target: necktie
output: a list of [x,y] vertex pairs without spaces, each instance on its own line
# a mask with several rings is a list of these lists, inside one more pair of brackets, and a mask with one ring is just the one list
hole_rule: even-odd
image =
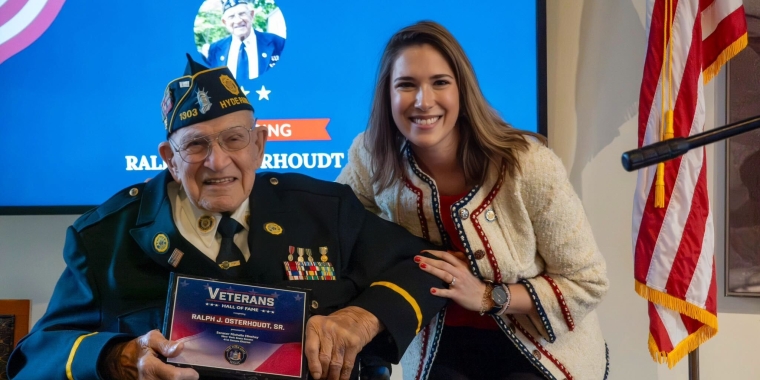
[[217,231],[222,238],[219,253],[216,259],[216,263],[223,269],[225,269],[229,277],[237,277],[240,270],[240,266],[244,264],[245,260],[241,250],[235,244],[233,239],[235,234],[243,229],[243,226],[230,217],[229,213],[224,213],[218,226]]
[[247,53],[245,49],[245,44],[241,42],[238,57],[237,72],[236,77],[238,80],[245,79],[249,79],[249,64],[248,57]]

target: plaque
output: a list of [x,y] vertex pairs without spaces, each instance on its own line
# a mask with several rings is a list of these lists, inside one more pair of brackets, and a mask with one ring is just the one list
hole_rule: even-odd
[[301,289],[263,286],[232,281],[224,281],[172,273],[171,277],[163,333],[168,339],[184,343],[184,349],[178,357],[166,359],[168,363],[184,367],[192,367],[203,376],[216,376],[228,378],[307,379],[308,371],[303,351],[305,335],[305,323],[308,318],[308,291]]

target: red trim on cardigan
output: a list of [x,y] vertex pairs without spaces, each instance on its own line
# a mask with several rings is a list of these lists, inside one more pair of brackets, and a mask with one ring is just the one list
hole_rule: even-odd
[[475,210],[471,213],[470,218],[472,218],[472,222],[486,250],[486,254],[490,265],[494,274],[494,283],[499,284],[502,282],[501,272],[500,271],[494,253],[486,235],[483,231],[481,226],[477,218],[492,202],[496,195],[499,191],[504,178],[504,176],[506,169],[506,164],[502,164],[501,170],[499,176],[495,185],[486,197],[483,203]]
[[565,320],[568,326],[570,331],[573,331],[575,326],[572,316],[566,303],[563,295],[561,291],[555,281],[548,275],[544,274],[545,275],[541,275],[550,285],[561,307],[562,313]]
[[415,378],[416,380],[420,380],[424,367],[425,362],[428,343],[430,332],[430,325],[427,325],[422,331],[422,350],[420,358],[420,364],[419,362],[418,372]]
[[[536,347],[539,351],[560,369],[562,373],[566,376],[566,380],[573,380],[573,376],[569,372],[566,367],[562,364],[550,353],[532,336],[520,325],[512,315],[508,315],[508,317],[513,324],[520,330],[522,334],[528,338]],[[537,359],[540,361],[540,359],[536,358]]]
[[430,240],[429,232],[423,208],[423,195],[422,190],[413,185],[411,181],[408,178],[404,177],[404,182],[405,186],[409,188],[417,197],[417,212],[420,224],[422,231],[422,237],[426,240]]

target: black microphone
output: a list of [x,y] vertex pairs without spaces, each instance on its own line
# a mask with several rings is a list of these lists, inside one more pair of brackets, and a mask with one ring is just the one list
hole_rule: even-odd
[[637,149],[626,152],[621,157],[623,166],[628,172],[632,171],[672,159],[686,153],[692,147],[685,138],[680,137],[662,141]]
[[700,133],[689,137],[680,137],[666,140],[623,153],[621,158],[624,169],[630,172],[648,166],[660,163],[677,157],[684,154],[690,150],[699,147],[749,131],[760,128],[760,116],[757,116],[740,121],[718,128]]

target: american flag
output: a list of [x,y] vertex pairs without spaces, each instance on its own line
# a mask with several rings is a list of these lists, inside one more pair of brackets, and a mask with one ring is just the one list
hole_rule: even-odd
[[[707,189],[705,148],[693,150],[660,166],[639,170],[633,210],[633,233],[635,290],[647,300],[650,323],[649,350],[655,360],[673,367],[678,361],[717,333],[717,297],[714,252],[714,230]],[[669,137],[667,120],[672,118],[672,137],[684,137],[703,132],[705,123],[705,106],[703,85],[713,78],[725,63],[747,45],[746,22],[742,0],[647,0],[647,33],[648,43],[639,103],[638,146],[648,145]],[[656,206],[656,197],[661,204]]]

